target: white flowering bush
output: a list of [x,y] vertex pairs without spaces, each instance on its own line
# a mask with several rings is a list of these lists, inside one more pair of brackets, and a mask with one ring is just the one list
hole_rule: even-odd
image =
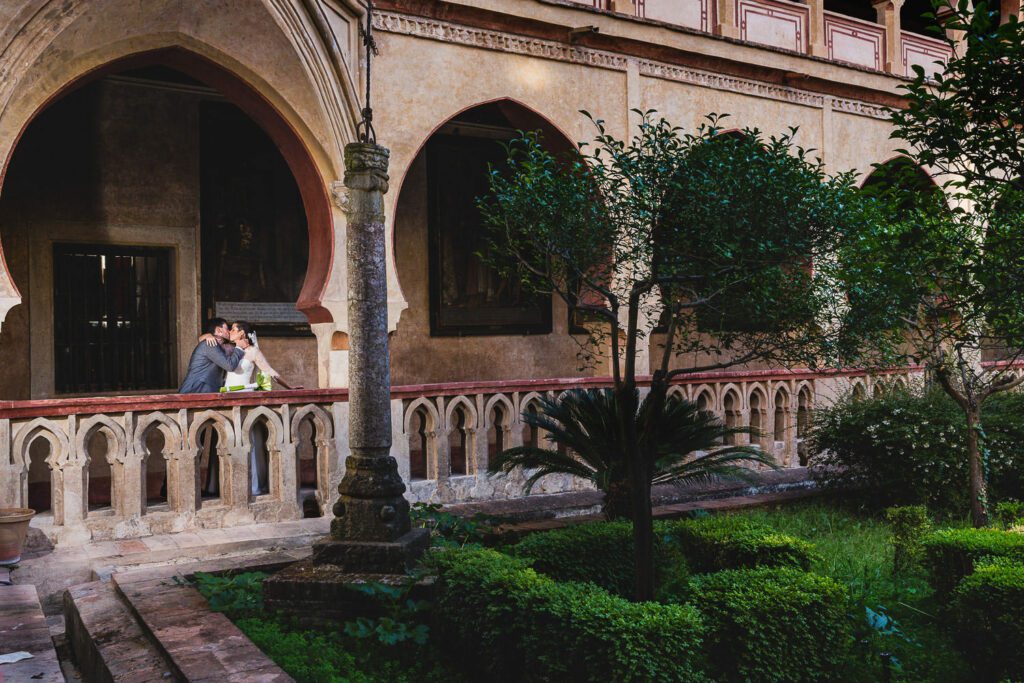
[[[921,504],[938,513],[960,513],[967,508],[968,468],[964,437],[965,425],[963,414],[948,396],[940,391],[898,392],[880,398],[860,399],[851,396],[815,413],[811,436],[813,473],[820,485],[839,490],[847,497],[873,508]],[[1020,498],[1024,471],[1024,394],[1014,393],[995,397],[986,402],[983,445],[987,447],[990,485],[994,500],[1010,497]]]

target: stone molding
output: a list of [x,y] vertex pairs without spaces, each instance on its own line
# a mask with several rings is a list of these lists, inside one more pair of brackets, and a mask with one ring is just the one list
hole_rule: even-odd
[[[626,72],[630,59],[610,52],[584,47],[567,45],[554,41],[526,37],[495,30],[482,29],[394,12],[379,11],[374,18],[374,28],[381,31],[490,50]],[[879,119],[888,119],[888,108],[858,100],[819,94],[800,89],[651,60],[638,59],[640,75],[821,109],[828,101],[834,110],[849,114]]]

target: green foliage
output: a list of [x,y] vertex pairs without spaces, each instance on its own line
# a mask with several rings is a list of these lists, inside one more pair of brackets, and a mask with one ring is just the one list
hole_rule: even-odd
[[[964,454],[966,425],[962,411],[943,391],[893,392],[878,398],[859,399],[851,394],[829,406],[815,411],[811,434],[811,450],[816,453],[812,474],[819,484],[873,510],[893,506],[924,504],[936,514],[961,513],[969,503],[965,483],[968,479],[968,461]],[[991,488],[996,496],[1019,495],[1024,467],[1024,395],[1016,392],[994,397],[987,402],[984,420]]]
[[410,518],[413,526],[429,529],[431,536],[431,544],[435,547],[448,548],[481,545],[485,540],[488,532],[503,521],[499,517],[480,513],[467,517],[456,515],[444,510],[442,504],[417,502],[410,507]]
[[[591,582],[618,596],[627,597],[632,596],[634,585],[634,550],[632,526],[628,521],[588,523],[530,535],[507,550],[512,556],[531,560],[532,568],[559,581]],[[673,591],[685,587],[688,575],[685,559],[668,523],[654,522],[655,537],[654,550],[657,587],[664,587],[667,592],[661,599],[677,598]]]
[[[524,467],[530,473],[524,485],[527,492],[542,478],[551,474],[570,474],[589,481],[606,494],[604,510],[609,518],[632,517],[628,494],[629,452],[620,417],[621,408],[615,391],[608,389],[570,390],[557,398],[541,398],[538,412],[523,411],[522,421],[546,434],[549,442],[559,448],[543,448],[526,445],[505,450],[490,462],[490,471],[496,473]],[[635,416],[636,430],[651,446],[654,459],[651,475],[651,483],[701,484],[717,479],[751,479],[755,472],[747,466],[754,464],[775,468],[774,462],[761,450],[747,446],[719,446],[727,437],[740,433],[749,433],[750,429],[726,427],[711,411],[700,410],[695,403],[674,395],[667,397],[660,411],[656,412],[652,395],[640,402]]]
[[921,541],[931,528],[931,523],[926,506],[916,505],[910,506],[889,507],[886,511],[885,517],[892,529],[893,545],[893,573],[898,574],[904,573],[919,561],[922,550]]
[[212,610],[218,612],[226,612],[232,615],[254,614],[263,610],[262,589],[262,582],[269,575],[262,572],[248,572],[239,574],[220,576],[198,571],[194,576],[196,587],[208,601]]
[[682,520],[670,523],[668,530],[678,541],[692,571],[696,573],[714,572],[721,570],[760,567],[788,567],[809,570],[817,555],[813,545],[805,541],[780,533],[765,525],[754,522],[741,516],[723,515],[691,520]]
[[488,550],[451,550],[433,556],[431,563],[438,576],[438,598],[434,615],[439,642],[451,655],[471,668],[478,680],[515,681],[573,680],[578,681],[702,681],[700,648],[703,629],[698,611],[691,606],[633,603],[612,595],[592,584],[567,582],[560,583],[529,568],[526,561]]
[[997,504],[995,508],[995,515],[1000,524],[1005,528],[1010,528],[1024,522],[1024,503],[1013,500],[1007,500]]
[[418,645],[426,644],[429,632],[427,624],[421,622],[420,617],[430,606],[428,601],[412,599],[410,595],[419,577],[411,576],[402,585],[391,585],[375,582],[364,584],[353,584],[350,588],[370,597],[383,608],[384,613],[376,617],[360,617],[345,624],[344,629],[346,634],[355,638],[372,638],[385,645],[393,645],[410,640]]
[[754,569],[724,571],[694,578],[692,604],[699,606],[707,627],[707,650],[713,671],[719,679],[732,680],[813,682],[837,679],[851,643],[846,610],[846,595],[843,587],[831,579],[786,567],[762,567]]
[[980,560],[991,557],[1024,561],[1024,534],[992,529],[944,529],[933,532],[922,540],[925,551],[925,563],[932,585],[941,596],[948,596],[964,578],[974,572]]
[[981,680],[1024,680],[1024,563],[1002,559],[979,563],[974,572],[963,580],[951,596],[951,622],[955,631],[955,640],[975,666]]

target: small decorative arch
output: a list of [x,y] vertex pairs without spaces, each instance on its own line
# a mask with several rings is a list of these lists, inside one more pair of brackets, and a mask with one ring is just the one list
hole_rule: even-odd
[[694,401],[700,410],[712,412],[717,412],[716,407],[715,392],[713,386],[706,384],[701,384],[693,390]]
[[478,417],[475,406],[464,396],[459,396],[446,405],[445,418],[445,431],[448,439],[449,473],[454,476],[471,474],[475,472],[477,463],[475,458]]
[[112,465],[116,462],[123,464],[127,455],[128,445],[127,435],[123,426],[107,416],[101,414],[92,416],[82,421],[78,428],[75,440],[75,452],[87,461],[90,459],[88,452],[88,445],[93,435],[98,431],[104,435],[108,443],[106,457],[108,463]]
[[437,478],[438,447],[437,442],[440,421],[435,404],[426,398],[422,397],[411,402],[406,409],[403,430],[409,442],[409,475],[411,480],[424,480],[430,478]]
[[751,442],[765,448],[768,439],[767,424],[767,415],[768,405],[765,393],[759,384],[753,384],[747,398],[749,409],[748,425],[751,430],[750,438]]
[[42,436],[50,443],[50,456],[46,459],[52,470],[56,469],[68,456],[69,450],[69,441],[65,430],[58,424],[48,419],[40,417],[34,419],[20,428],[15,436],[11,454],[12,464],[20,464],[23,472],[27,472],[29,463],[28,458],[28,448],[36,438]]
[[806,439],[809,434],[813,404],[813,387],[807,382],[799,384],[797,395],[797,423],[796,428],[798,461],[800,466],[806,466],[809,461],[809,456]]
[[866,385],[863,380],[858,378],[853,380],[851,383],[851,395],[854,401],[861,401],[866,399],[868,395]]
[[465,410],[468,421],[467,428],[472,429],[476,429],[479,423],[476,407],[467,397],[460,395],[448,402],[445,408],[445,424],[448,432],[452,431],[451,420],[455,412],[461,408]]
[[[740,428],[742,420],[742,405],[740,395],[737,388],[728,388],[723,391],[722,398],[722,407],[724,414],[724,420],[725,426],[731,429]],[[728,434],[725,440],[727,444],[733,445],[738,443],[738,434]]]
[[687,393],[682,385],[673,385],[668,388],[666,395],[668,398],[674,397],[678,397],[679,399],[686,400],[688,399]]
[[789,429],[789,424],[791,417],[790,398],[788,390],[784,385],[780,385],[776,387],[774,402],[773,438],[775,442],[786,442]]
[[540,429],[535,428],[522,420],[522,415],[528,412],[539,414],[542,397],[538,392],[529,392],[520,398],[518,408],[512,416],[512,425],[519,425],[521,442],[525,446],[540,447],[544,441],[544,435]]
[[487,438],[487,452],[488,462],[498,454],[512,446],[510,437],[512,433],[511,425],[514,419],[514,413],[512,401],[502,394],[496,394],[489,399],[485,405],[484,414],[484,427]]
[[145,453],[147,458],[149,454],[146,445],[146,439],[150,430],[156,428],[162,432],[165,444],[164,449],[165,457],[168,457],[168,450],[179,450],[183,447],[181,426],[174,420],[162,412],[158,411],[146,415],[138,420],[134,432],[133,440],[136,453]]
[[269,438],[267,445],[272,448],[280,448],[285,442],[285,432],[281,417],[278,413],[264,406],[258,406],[248,412],[243,422],[241,436],[242,447],[251,447],[251,431],[258,420],[265,419]]
[[316,439],[325,441],[333,438],[333,423],[327,412],[322,408],[314,404],[310,404],[304,406],[295,412],[291,419],[291,434],[293,439],[296,437],[299,425],[303,419],[310,417],[316,429]]
[[187,444],[196,448],[199,431],[210,422],[217,432],[220,440],[219,448],[223,449],[234,447],[236,443],[234,429],[229,418],[215,410],[206,410],[194,415],[187,435]]

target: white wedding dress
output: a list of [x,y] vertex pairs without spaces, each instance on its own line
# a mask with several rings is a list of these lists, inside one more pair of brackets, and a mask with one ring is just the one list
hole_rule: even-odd
[[[250,462],[250,479],[251,495],[256,496],[269,492],[268,469],[268,451],[266,447],[266,437],[263,429],[254,428],[251,433]],[[279,376],[268,363],[256,345],[247,348],[235,371],[229,372],[225,375],[224,387],[230,387],[251,385],[255,382],[254,369],[258,367],[260,371],[272,377]],[[252,391],[253,389],[247,388],[240,391]]]

